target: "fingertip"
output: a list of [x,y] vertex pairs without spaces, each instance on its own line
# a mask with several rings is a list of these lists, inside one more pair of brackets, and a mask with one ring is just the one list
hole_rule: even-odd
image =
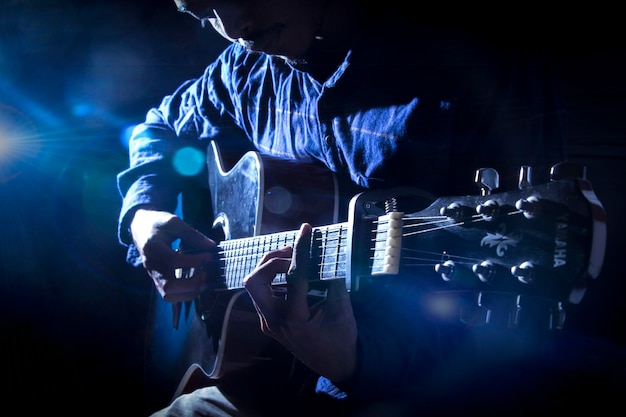
[[286,246],[271,252],[267,253],[265,257],[267,261],[268,260],[274,258],[286,258],[291,257],[291,256],[293,252],[293,247],[291,246]]
[[208,238],[204,237],[199,243],[198,248],[210,251],[216,250],[217,246],[216,242]]
[[345,280],[341,279],[335,279],[327,281],[327,298],[334,298],[346,296],[348,294],[348,290],[346,286]]

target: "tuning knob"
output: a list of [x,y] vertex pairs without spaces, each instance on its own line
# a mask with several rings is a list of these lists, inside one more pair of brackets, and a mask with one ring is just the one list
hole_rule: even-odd
[[528,188],[532,186],[532,168],[529,166],[522,166],[519,173],[518,188],[522,190]]
[[495,267],[492,262],[487,260],[482,262],[479,264],[475,264],[472,266],[472,270],[482,282],[488,283],[492,280],[495,274]]
[[531,284],[535,277],[534,269],[534,265],[529,261],[525,261],[519,265],[511,267],[511,274],[517,278],[521,283],[527,284]]
[[495,169],[491,168],[479,168],[475,173],[474,183],[479,187],[480,193],[483,196],[491,194],[491,192],[499,187],[499,173]]

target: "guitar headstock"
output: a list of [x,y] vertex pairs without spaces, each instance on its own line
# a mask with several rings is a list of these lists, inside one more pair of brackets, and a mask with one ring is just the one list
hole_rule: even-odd
[[520,189],[508,192],[492,193],[497,186],[497,175],[487,170],[477,176],[476,182],[482,187],[479,196],[440,197],[422,211],[400,215],[401,231],[397,237],[392,237],[385,224],[395,224],[396,230],[399,222],[384,215],[377,221],[373,239],[377,244],[372,250],[371,275],[395,273],[394,267],[401,273],[413,274],[425,280],[425,284],[436,291],[464,291],[495,292],[534,297],[577,304],[581,301],[590,281],[599,275],[604,256],[606,237],[606,220],[604,211],[589,182],[585,178],[572,176],[571,166],[567,165],[553,168],[552,182],[531,186],[523,169],[520,178]]

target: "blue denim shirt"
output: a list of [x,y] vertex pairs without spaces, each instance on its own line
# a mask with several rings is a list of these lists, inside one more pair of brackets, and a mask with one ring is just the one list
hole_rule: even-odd
[[350,51],[331,76],[322,82],[276,58],[260,54],[250,54],[234,43],[225,50],[200,78],[186,82],[147,114],[145,122],[136,127],[130,141],[130,168],[118,175],[119,189],[124,198],[120,219],[120,238],[123,243],[132,244],[127,231],[126,213],[138,205],[145,204],[172,210],[180,188],[169,160],[177,149],[202,141],[217,140],[223,149],[244,139],[261,152],[300,161],[320,161],[332,171],[349,178],[361,187],[371,188],[404,185],[416,186],[437,195],[453,195],[476,192],[471,183],[475,168],[490,166],[500,169],[504,187],[512,187],[520,165],[538,166],[537,173],[546,176],[549,164],[564,159],[564,135],[560,109],[545,75],[545,68],[531,61],[516,62],[518,56],[503,58],[493,65],[491,55],[466,62],[449,64],[450,58],[438,56],[423,62],[400,46]]
[[[320,79],[275,57],[248,53],[237,44],[230,45],[206,70],[200,78],[186,82],[147,114],[145,122],[135,128],[130,143],[130,167],[118,175],[119,190],[124,198],[119,220],[119,237],[121,242],[132,247],[132,240],[128,231],[128,215],[136,207],[144,205],[173,211],[184,180],[172,167],[172,155],[182,147],[215,140],[225,149],[247,143],[260,152],[305,162],[318,161],[340,176],[349,179],[360,187],[373,188],[401,185],[416,186],[437,195],[454,195],[477,192],[472,183],[474,170],[488,165],[501,171],[502,187],[514,187],[520,165],[533,165],[540,177],[548,175],[548,166],[564,159],[562,114],[543,66],[527,57],[474,44],[429,50],[399,41],[387,44],[367,43],[348,52],[342,62],[327,76]],[[355,396],[383,395],[400,387],[417,372],[411,361],[423,362],[421,369],[426,369],[429,356],[419,349],[437,350],[426,341],[421,324],[412,318],[400,319],[407,311],[398,311],[394,319],[402,328],[388,327],[389,339],[404,338],[403,344],[388,343],[362,321],[359,325],[360,364],[358,381],[348,390]],[[332,385],[321,383],[318,388],[324,391],[334,391]],[[389,309],[397,309],[401,303],[390,303]],[[396,350],[399,346],[409,346],[408,351]]]

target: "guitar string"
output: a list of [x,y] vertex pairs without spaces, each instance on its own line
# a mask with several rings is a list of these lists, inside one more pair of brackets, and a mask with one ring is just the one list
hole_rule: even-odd
[[[259,246],[250,244],[250,239],[238,239],[228,242],[227,246],[232,248],[221,251],[221,255],[225,255],[231,252],[236,254],[224,257],[230,260],[228,282],[237,283],[232,286],[241,287],[243,282],[243,277],[253,270],[266,252],[294,244],[297,236],[297,232],[285,232],[274,235],[262,236],[251,240],[261,240],[265,243]],[[338,243],[346,238],[347,232],[343,224],[329,226],[324,229],[325,236],[317,238],[318,243],[317,249],[320,254],[320,263],[317,264],[320,278],[327,279],[335,277],[340,278],[345,277],[346,265],[346,254],[340,250],[346,248]],[[442,223],[447,223],[451,220],[445,216],[414,217],[406,216],[401,220],[414,222],[403,225],[403,229],[420,229],[401,234],[403,238],[460,226],[469,222],[473,223],[486,221],[482,215],[474,215],[461,221],[442,225]],[[428,257],[405,256],[404,259],[409,259],[417,262],[410,266],[432,266],[441,261],[443,257],[470,264],[477,261],[474,259],[445,253],[402,248],[406,252],[420,252]],[[382,221],[374,221],[373,224],[382,225],[388,223],[387,219]],[[276,280],[277,283],[285,282],[285,278],[279,275]],[[507,216],[521,213],[522,210],[506,213]],[[436,226],[434,227],[424,228],[424,226]],[[371,240],[376,243],[376,238]],[[373,229],[372,234],[377,232]],[[225,264],[222,269],[226,270]]]
[[[403,224],[403,230],[409,229],[420,228],[421,229],[406,233],[402,233],[402,238],[409,237],[425,233],[439,231],[448,228],[453,228],[461,226],[468,223],[487,222],[483,215],[477,214],[457,222],[441,225],[450,221],[449,217],[443,216],[417,217],[402,217],[403,222],[407,221],[412,221],[415,223]],[[404,263],[405,267],[434,266],[444,260],[455,260],[457,263],[471,265],[479,261],[479,259],[457,255],[450,254],[449,252],[431,251],[420,250],[402,247],[402,252],[422,253],[424,257],[402,255],[403,260],[410,260],[415,262],[411,264]],[[496,217],[501,217],[522,214],[522,209],[502,214]],[[374,255],[370,257],[370,262],[375,259],[377,253],[387,248],[378,249],[374,244]],[[371,240],[373,243],[384,242],[386,238],[375,238]],[[389,224],[388,220],[372,222],[374,224]],[[378,235],[378,230],[372,229],[371,234]],[[326,267],[323,262],[320,266],[322,270]],[[434,225],[437,227],[424,228],[422,227]],[[430,221],[423,222],[424,219],[430,219]],[[347,263],[343,259],[342,264]]]

